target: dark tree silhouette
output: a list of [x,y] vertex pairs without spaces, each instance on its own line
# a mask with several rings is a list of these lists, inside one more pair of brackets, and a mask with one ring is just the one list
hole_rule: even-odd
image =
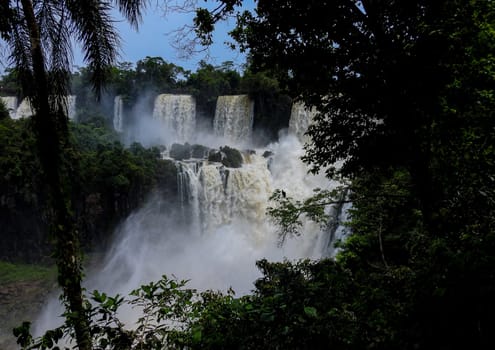
[[70,193],[71,181],[70,174],[74,159],[70,159],[70,143],[68,138],[66,97],[70,86],[70,66],[72,58],[71,43],[72,39],[80,43],[84,52],[86,61],[92,73],[91,78],[95,92],[99,93],[105,81],[106,73],[117,57],[119,39],[110,14],[111,7],[116,6],[131,24],[136,27],[141,19],[141,12],[148,2],[143,0],[96,1],[54,0],[37,1],[25,0],[17,1],[1,0],[0,5],[0,36],[6,43],[10,53],[10,59],[18,74],[23,94],[29,98],[34,112],[32,119],[37,136],[38,148],[52,214],[52,234],[55,241],[54,255],[58,269],[58,281],[63,291],[67,321],[74,329],[79,350],[92,348],[81,284],[82,276],[81,260],[77,233],[75,229]]

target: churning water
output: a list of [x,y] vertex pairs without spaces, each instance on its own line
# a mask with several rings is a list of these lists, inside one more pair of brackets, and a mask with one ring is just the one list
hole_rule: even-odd
[[[156,194],[151,195],[145,205],[127,218],[115,232],[113,243],[100,266],[87,272],[86,287],[89,291],[97,289],[111,295],[119,293],[125,295],[142,284],[159,279],[163,274],[189,280],[188,286],[199,290],[212,289],[225,291],[232,286],[237,295],[249,293],[253,288],[253,282],[261,275],[254,265],[256,261],[263,258],[279,261],[284,259],[319,258],[328,254],[331,244],[328,232],[323,232],[317,224],[304,222],[301,236],[290,238],[280,247],[277,230],[265,213],[270,203],[269,198],[275,189],[282,189],[290,196],[300,200],[310,196],[315,188],[327,189],[338,184],[331,183],[322,175],[309,175],[306,166],[299,158],[304,154],[301,142],[296,135],[290,134],[265,148],[243,153],[244,162],[241,168],[227,168],[221,164],[202,159],[176,162],[178,172],[179,202],[173,202]],[[231,146],[247,145],[252,130],[246,131],[252,124],[252,103],[243,96],[219,99],[219,105],[222,111],[217,111],[214,134],[226,136]],[[185,96],[160,95],[155,104],[154,118],[164,120],[168,128],[175,128],[175,134],[182,139],[192,138],[194,129],[193,100]],[[58,299],[53,297],[47,304],[36,323],[38,332],[59,325],[61,310]],[[131,324],[134,315],[127,315]],[[178,125],[183,122],[189,125]]]

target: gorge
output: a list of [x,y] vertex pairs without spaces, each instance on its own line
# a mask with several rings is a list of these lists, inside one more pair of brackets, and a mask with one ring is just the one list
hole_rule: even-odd
[[[333,233],[308,220],[303,220],[302,236],[289,238],[281,246],[276,226],[266,214],[272,192],[278,188],[294,199],[301,200],[312,195],[315,188],[332,189],[339,184],[329,182],[323,174],[314,175],[308,174],[308,168],[300,159],[303,154],[304,130],[311,121],[312,112],[297,104],[293,106],[289,130],[281,131],[279,139],[263,146],[252,143],[254,102],[246,95],[219,96],[215,115],[210,129],[199,128],[194,96],[188,95],[162,94],[156,97],[152,114],[135,117],[149,126],[138,125],[128,129],[127,118],[131,112],[125,110],[121,96],[115,96],[112,127],[118,132],[142,143],[163,145],[162,157],[174,162],[177,172],[177,198],[168,197],[158,192],[150,194],[144,205],[135,211],[118,226],[109,249],[104,255],[101,262],[87,271],[86,287],[89,292],[95,289],[108,293],[125,295],[141,284],[158,279],[164,274],[191,281],[187,285],[200,290],[210,289],[226,291],[230,287],[239,295],[249,293],[260,274],[255,265],[256,261],[263,258],[273,261],[280,261],[284,259],[318,258],[333,255],[333,242],[346,234],[342,226]],[[37,334],[59,325],[62,310],[55,295],[47,303],[35,324]],[[328,209],[337,221],[345,221],[345,209],[336,207]],[[128,321],[132,323],[133,315],[128,315]]]

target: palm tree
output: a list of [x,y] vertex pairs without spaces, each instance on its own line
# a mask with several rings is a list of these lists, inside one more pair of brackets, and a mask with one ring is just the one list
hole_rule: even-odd
[[118,50],[119,38],[114,27],[110,12],[115,5],[122,15],[136,28],[141,19],[141,12],[147,4],[147,0],[123,0],[107,1],[85,0],[0,0],[0,35],[9,50],[11,62],[17,71],[23,94],[29,98],[35,112],[32,118],[34,128],[36,132],[39,154],[52,214],[52,234],[55,240],[55,258],[58,270],[58,280],[62,290],[67,312],[66,321],[73,327],[79,349],[85,350],[92,348],[87,312],[85,308],[81,284],[82,278],[81,262],[70,197],[70,179],[71,163],[66,154],[69,147],[67,109],[65,96],[68,95],[70,80],[70,66],[72,59],[71,41],[74,40],[80,44],[85,54],[85,59],[92,74],[92,83],[98,96],[105,80],[106,72],[115,62]]

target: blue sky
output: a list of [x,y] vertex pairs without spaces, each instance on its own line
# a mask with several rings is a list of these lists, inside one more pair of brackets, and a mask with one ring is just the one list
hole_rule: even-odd
[[[115,12],[116,27],[122,39],[121,52],[118,62],[130,62],[134,63],[147,56],[160,56],[166,61],[180,66],[189,70],[195,71],[199,61],[203,59],[214,65],[218,65],[225,61],[233,61],[239,70],[245,62],[245,55],[233,51],[223,43],[229,39],[227,33],[235,24],[233,19],[217,25],[217,29],[214,35],[214,43],[207,52],[198,53],[187,59],[181,58],[178,51],[172,47],[172,32],[187,24],[192,24],[194,14],[171,12],[165,14],[163,9],[157,7],[156,3],[163,3],[159,1],[150,1],[151,4],[144,13],[143,20],[137,32]],[[2,41],[0,41],[0,75],[4,73],[7,55]],[[74,67],[86,65],[83,60],[83,56],[79,48],[74,47]],[[206,2],[197,0],[200,6],[211,8],[219,3],[212,1]],[[254,0],[247,0],[243,2],[243,7],[247,9],[254,9]],[[185,0],[175,0],[170,3],[181,3]],[[191,2],[194,0],[186,0]]]
[[[122,40],[121,54],[118,60],[120,62],[124,61],[133,63],[147,56],[160,56],[166,61],[176,64],[190,70],[195,70],[199,61],[203,59],[214,65],[218,65],[225,61],[233,61],[236,66],[240,67],[245,61],[245,55],[239,53],[231,50],[223,43],[229,39],[227,33],[235,24],[233,19],[227,21],[218,25],[214,35],[214,44],[209,48],[208,52],[200,52],[187,59],[181,58],[179,52],[172,46],[173,32],[184,25],[188,24],[192,24],[193,17],[193,13],[184,13],[170,12],[165,14],[163,9],[157,8],[154,4],[147,9],[137,32],[124,21],[119,18],[116,24]],[[74,54],[75,61],[74,66],[84,66],[83,57],[78,48],[76,48]],[[252,0],[246,2],[251,9],[253,5]],[[202,1],[200,6],[205,6]]]

